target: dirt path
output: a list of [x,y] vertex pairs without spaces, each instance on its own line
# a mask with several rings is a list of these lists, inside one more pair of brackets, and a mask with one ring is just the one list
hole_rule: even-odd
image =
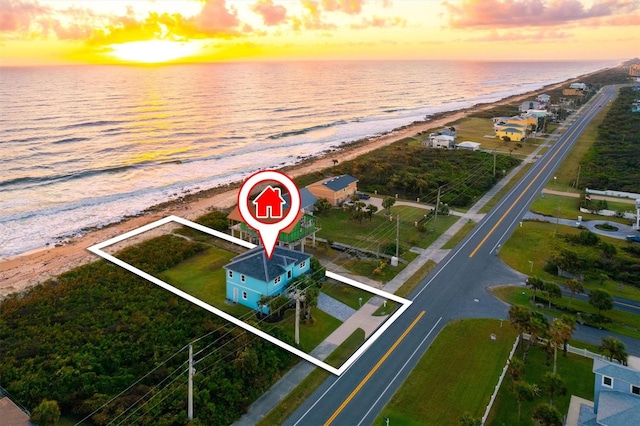
[[[603,200],[628,204],[635,204],[635,200],[630,199],[607,196],[598,195],[590,194],[590,198],[598,200]],[[580,198],[582,195],[578,193],[566,192],[553,190],[544,188],[542,192],[545,193],[554,195],[565,196],[575,198]]]

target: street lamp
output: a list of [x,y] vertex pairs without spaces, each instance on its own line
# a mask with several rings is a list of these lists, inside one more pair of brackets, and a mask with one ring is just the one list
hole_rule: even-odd
[[555,175],[554,177],[554,186],[555,186],[557,182],[557,178]]
[[528,262],[530,266],[530,273],[532,273],[533,265],[533,261],[529,260]]

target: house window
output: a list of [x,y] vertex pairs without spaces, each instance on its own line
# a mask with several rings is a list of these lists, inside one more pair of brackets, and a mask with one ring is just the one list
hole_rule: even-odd
[[631,385],[631,393],[636,395],[640,395],[640,388],[639,386]]
[[299,265],[299,269],[300,267],[301,269],[305,267],[306,265],[306,261],[302,261]]
[[281,276],[279,276],[274,279],[274,284],[277,285],[281,282]]
[[246,291],[243,291],[242,294],[242,298],[243,300],[247,300],[248,299],[248,295]]
[[233,277],[233,271],[229,270],[228,273],[228,277],[231,278]]
[[293,271],[289,270],[287,272],[287,279],[291,279],[292,277],[292,272]]
[[602,379],[602,385],[606,387],[611,388],[613,387],[612,382],[613,384],[613,380],[612,378],[607,376],[603,376]]
[[246,280],[246,278],[244,274],[242,274],[241,277],[241,282],[243,282],[243,284]]

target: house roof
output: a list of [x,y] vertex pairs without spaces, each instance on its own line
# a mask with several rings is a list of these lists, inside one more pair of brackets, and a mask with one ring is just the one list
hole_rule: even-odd
[[503,126],[498,129],[498,132],[502,132],[519,133],[524,133],[523,129],[515,127],[507,126]]
[[615,363],[600,359],[594,359],[593,373],[614,378],[640,387],[640,371],[635,370],[625,366]]
[[308,254],[278,246],[275,247],[271,258],[268,260],[263,246],[258,246],[240,255],[233,258],[230,263],[224,266],[225,269],[240,273],[263,282],[269,282],[286,272],[286,268],[296,263],[309,259],[311,256]]
[[[299,191],[301,198],[301,209],[307,209],[311,207],[318,201],[316,197],[306,188],[300,188]],[[285,204],[284,206],[287,210],[289,207],[289,193],[282,195],[285,200]]]
[[342,175],[335,177],[331,177],[312,184],[308,186],[322,185],[330,189],[335,192],[339,191],[348,187],[350,184],[358,181],[359,180],[349,175]]
[[437,135],[431,138],[433,140],[437,140],[450,142],[455,140],[455,138],[454,136],[446,135],[442,134],[444,135]]
[[626,426],[636,424],[640,424],[640,398],[636,396],[620,392],[612,391],[601,391],[599,395],[597,419],[598,424],[610,426]]
[[4,424],[8,425],[23,426],[30,426],[35,424],[31,422],[28,414],[23,411],[9,398],[0,393],[0,414],[2,418]]
[[476,142],[466,141],[457,144],[458,147],[475,148],[480,146],[481,144]]

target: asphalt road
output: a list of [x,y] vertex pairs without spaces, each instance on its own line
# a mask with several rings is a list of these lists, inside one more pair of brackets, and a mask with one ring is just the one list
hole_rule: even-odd
[[[536,163],[522,179],[476,227],[438,266],[434,271],[409,297],[414,303],[361,358],[339,377],[331,377],[303,404],[285,424],[290,425],[370,425],[395,391],[408,375],[442,328],[452,319],[464,317],[481,317],[508,318],[508,306],[490,295],[486,288],[490,285],[523,283],[524,277],[504,265],[496,256],[496,249],[506,241],[532,202],[553,175],[554,171],[582,131],[599,110],[598,106],[604,104],[615,97],[615,88],[607,87],[595,96],[580,116]],[[425,401],[425,405],[438,401]]]

